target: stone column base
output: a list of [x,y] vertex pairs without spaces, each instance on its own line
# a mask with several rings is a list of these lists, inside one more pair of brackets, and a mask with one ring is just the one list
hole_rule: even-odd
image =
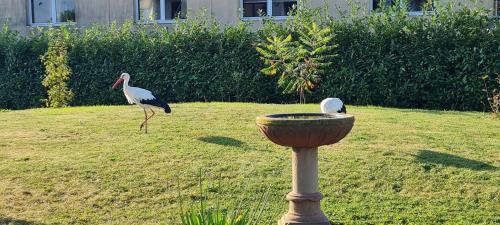
[[285,215],[278,221],[278,225],[332,225],[328,222],[296,222],[286,221],[286,215]]
[[323,197],[321,193],[318,192],[309,194],[300,194],[295,192],[291,192],[287,195],[287,199],[289,202],[289,211],[281,219],[278,223],[280,225],[330,225],[328,218],[323,213],[320,208],[320,201]]

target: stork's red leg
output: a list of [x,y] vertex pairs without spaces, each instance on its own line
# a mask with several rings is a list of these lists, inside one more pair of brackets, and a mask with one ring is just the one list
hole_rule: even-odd
[[150,109],[152,113],[152,114],[148,119],[148,120],[152,118],[155,114],[155,113],[150,107]]
[[148,118],[146,109],[144,109],[145,116],[145,120],[141,123],[140,128],[141,131],[144,126],[145,126],[145,131],[147,134],[147,122]]
[[152,113],[149,117],[146,118],[146,119],[145,127],[146,125],[145,130],[146,134],[147,132],[147,123],[155,114],[155,113],[150,107],[150,109]]
[[149,119],[147,115],[147,111],[145,110],[144,109],[145,115],[145,132],[147,135],[147,127],[148,125],[147,126],[148,120]]

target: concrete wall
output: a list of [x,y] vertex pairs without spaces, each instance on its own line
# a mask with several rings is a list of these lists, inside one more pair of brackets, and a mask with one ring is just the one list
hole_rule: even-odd
[[76,0],[75,4],[76,6],[75,12],[76,16],[76,19],[78,26],[85,27],[90,25],[93,23],[109,23],[110,16],[109,15],[109,0]]
[[[135,18],[136,7],[135,0],[75,0],[77,26],[81,27],[85,27],[95,23],[108,24],[113,21],[120,23]],[[188,16],[200,14],[203,10],[205,14],[213,16],[223,23],[228,24],[235,24],[241,20],[240,4],[240,0],[186,0],[187,4]],[[28,20],[28,0],[0,0],[0,24],[7,22],[14,29],[22,31],[26,31],[30,28]],[[328,9],[329,14],[333,16],[339,16],[342,12],[346,13],[350,12],[349,0],[326,0],[329,6]],[[481,6],[488,9],[493,9],[493,0],[480,0],[475,4],[469,0],[441,0],[440,3],[445,4],[449,2],[455,2],[458,7],[463,6],[476,7]],[[370,13],[372,0],[351,0],[360,6],[360,13],[366,14]],[[325,0],[309,0],[309,5],[313,7],[322,7]],[[254,27],[259,27],[260,22],[256,21]]]
[[125,21],[134,19],[135,11],[134,0],[75,0],[76,6],[76,15],[77,25],[81,27],[85,27],[95,23],[108,24],[114,21],[121,23]]
[[[353,1],[345,0],[327,0],[326,2],[328,7],[328,11],[331,16],[338,17],[343,13],[348,13],[351,11],[351,7],[349,2],[351,2],[357,6],[360,7],[359,12],[360,13],[369,13],[371,9],[371,0],[351,0]],[[309,0],[312,2],[310,3],[312,7],[323,7],[325,1],[323,0]]]
[[230,24],[234,24],[239,20],[240,16],[239,12],[240,4],[240,0],[188,0],[187,4],[188,6],[188,13],[194,14],[198,14],[202,12],[213,16],[223,23]]
[[27,14],[27,1],[23,0],[0,0],[0,25],[7,23],[14,29],[19,30],[23,30],[26,28],[28,15]]

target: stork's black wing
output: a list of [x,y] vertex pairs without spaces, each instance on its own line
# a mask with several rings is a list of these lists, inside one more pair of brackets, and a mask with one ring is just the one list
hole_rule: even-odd
[[143,104],[155,106],[161,108],[163,108],[165,113],[171,113],[171,109],[168,104],[156,98],[152,99],[146,100],[140,100],[140,103]]

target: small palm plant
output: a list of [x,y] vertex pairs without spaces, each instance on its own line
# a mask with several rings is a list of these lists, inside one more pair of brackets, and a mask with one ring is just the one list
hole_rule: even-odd
[[[259,195],[252,198],[253,206],[247,205],[243,205],[245,196],[240,196],[239,202],[238,206],[228,207],[233,209],[224,208],[220,204],[220,193],[217,195],[215,207],[207,207],[207,203],[205,199],[208,199],[208,189],[203,189],[203,171],[200,170],[198,183],[200,190],[200,203],[199,207],[192,205],[185,211],[183,207],[180,191],[179,193],[181,225],[261,225],[274,223],[267,218],[263,216],[264,210],[269,210],[268,208],[271,194],[269,191],[269,187]],[[222,190],[221,178],[219,178],[219,182],[217,190]]]
[[231,215],[226,211],[214,209],[215,210],[199,211],[192,209],[182,214],[181,219],[182,225],[245,225],[249,224],[248,216],[247,214]]
[[325,74],[325,68],[332,64],[332,59],[335,55],[332,50],[338,46],[331,44],[333,37],[331,28],[321,28],[314,22],[309,26],[305,26],[297,32],[295,40],[291,34],[285,37],[275,36],[267,39],[264,43],[260,43],[256,49],[260,54],[262,59],[267,67],[263,68],[261,72],[267,75],[272,76],[279,75],[278,85],[284,89],[284,93],[298,93],[300,97],[300,103],[305,103],[305,93],[314,91],[320,84]]

